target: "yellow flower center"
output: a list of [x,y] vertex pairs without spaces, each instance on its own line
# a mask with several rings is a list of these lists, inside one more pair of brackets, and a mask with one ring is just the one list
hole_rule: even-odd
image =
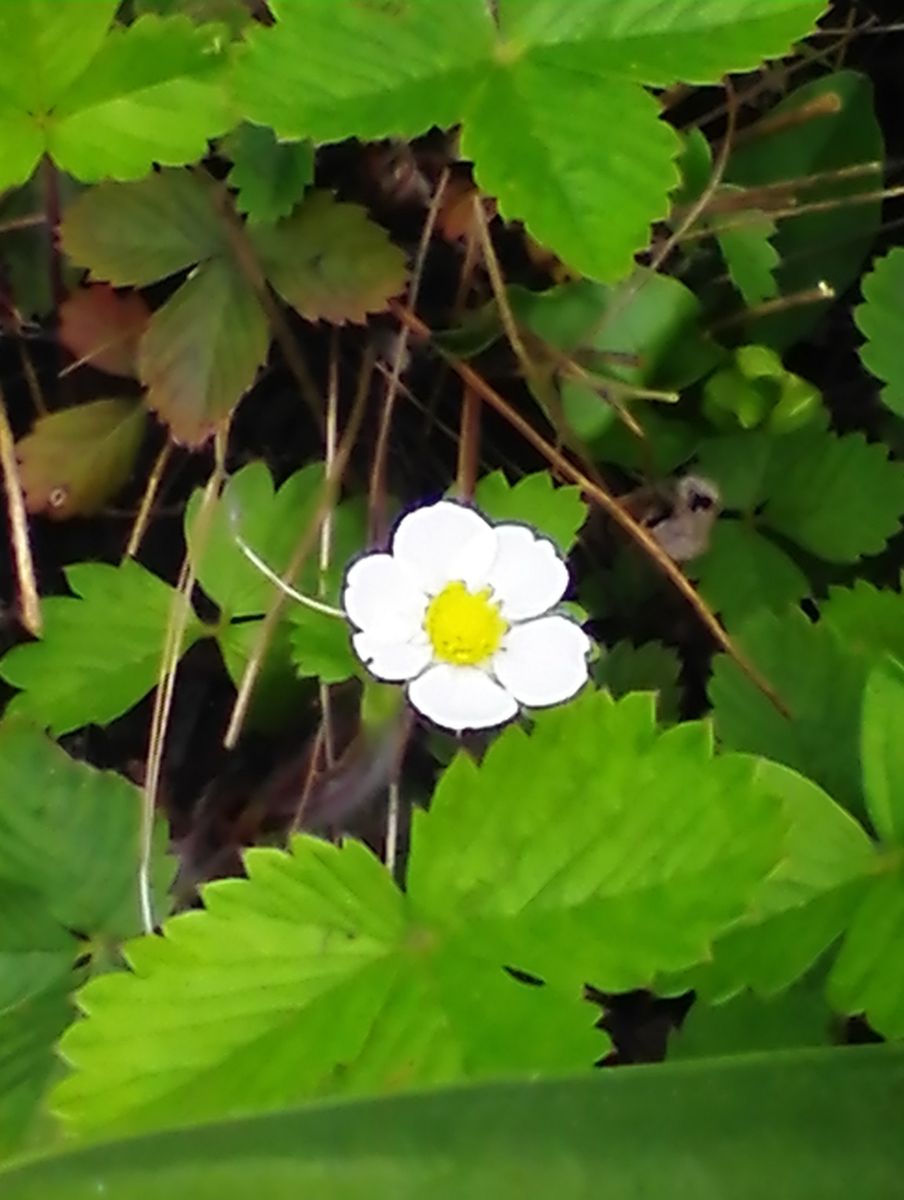
[[469,592],[462,580],[450,583],[432,599],[426,611],[424,627],[437,659],[456,665],[477,665],[487,660],[498,650],[508,626],[499,611],[499,605],[491,601],[492,589],[487,588],[477,592]]

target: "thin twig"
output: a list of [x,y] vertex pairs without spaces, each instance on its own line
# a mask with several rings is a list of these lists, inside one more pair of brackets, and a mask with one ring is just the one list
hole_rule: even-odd
[[481,401],[475,392],[464,384],[460,413],[460,428],[458,442],[456,489],[459,497],[466,502],[473,499],[477,475],[480,449],[481,413]]
[[22,625],[34,636],[40,636],[42,629],[42,616],[28,531],[28,522],[23,492],[16,459],[14,437],[9,422],[2,390],[0,390],[0,461],[7,498],[7,509],[19,599],[19,614]]
[[174,444],[168,437],[156,458],[150,473],[125,551],[125,557],[135,557],[148,527],[154,503],[165,471],[174,448]]
[[[775,706],[782,714],[787,714],[787,709],[770,684],[734,643],[691,583],[645,528],[636,521],[617,499],[573,464],[567,457],[554,447],[519,413],[472,368],[434,342],[436,350],[467,385],[492,407],[532,446],[540,453],[561,476],[576,484],[617,524],[638,544],[647,556],[685,598],[716,642]],[[417,337],[429,341],[432,333],[426,324],[400,304],[393,303],[392,310],[399,321]]]
[[[771,219],[786,219],[839,209],[844,207],[887,200],[904,195],[904,184],[899,186],[870,192],[857,193],[825,200],[811,202],[782,209],[771,209],[765,214]],[[751,215],[748,219],[720,222],[716,232],[721,233],[728,230],[748,227],[762,220],[763,213],[759,212]],[[695,241],[712,235],[713,231],[709,229],[694,229],[682,235],[682,242]]]
[[[372,463],[369,491],[370,499],[371,539],[375,541],[384,536],[386,523],[386,465],[388,457],[390,431],[399,382],[407,352],[408,332],[403,329],[398,336],[395,344],[391,372],[386,388]],[[442,172],[426,215],[416,255],[408,290],[408,305],[413,311],[416,306],[423,270],[432,234],[449,178],[449,167]]]
[[[141,920],[145,933],[152,934],[156,926],[151,878],[154,823],[160,784],[166,736],[175,688],[175,682],[185,631],[191,611],[191,596],[196,574],[187,551],[180,570],[176,593],[169,614],[152,714],[147,765],[144,781],[140,832],[138,886]],[[212,525],[215,503],[225,479],[225,455],[228,430],[222,426],[215,435],[215,465],[204,491],[195,524],[196,552],[202,555]]]
[[[338,433],[339,353],[339,328],[332,329],[328,370],[326,427],[325,432],[325,468],[328,475],[333,470]],[[335,758],[330,686],[321,680],[318,685],[321,714],[321,723],[324,757],[328,768],[333,766]],[[320,597],[324,595],[326,587],[326,575],[329,569],[332,553],[333,510],[330,509],[323,520],[320,533],[319,582]]]

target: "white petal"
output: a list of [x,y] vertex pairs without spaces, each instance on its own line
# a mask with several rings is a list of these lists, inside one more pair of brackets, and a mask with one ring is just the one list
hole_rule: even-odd
[[538,616],[546,612],[560,600],[568,585],[569,579],[568,569],[551,541],[537,537],[528,527],[512,524],[505,524],[496,527],[498,549],[496,558],[487,577],[487,583],[494,589],[494,597],[500,604],[502,615],[511,621]]
[[428,597],[414,582],[409,575],[389,554],[375,553],[361,558],[350,567],[347,573],[342,599],[342,605],[351,623],[383,642],[406,642],[416,637],[421,631]]
[[576,623],[560,615],[552,615],[511,627],[506,635],[501,648],[493,660],[492,668],[499,682],[522,704],[533,707],[540,707],[561,703],[575,694],[588,679],[586,656],[591,647],[590,640]]
[[352,641],[357,654],[376,678],[389,682],[400,682],[412,679],[425,669],[432,659],[432,650],[426,639],[420,642],[382,642],[364,631],[353,635]]
[[408,696],[411,703],[419,712],[440,726],[454,731],[488,728],[502,724],[515,716],[519,710],[516,701],[483,671],[474,667],[458,667],[447,664],[439,664],[432,667],[409,685]]
[[404,517],[396,530],[392,544],[393,556],[419,580],[429,593],[435,594],[451,581],[462,580],[470,590],[475,590],[485,584],[488,571],[496,555],[497,542],[495,529],[474,510],[458,503],[443,501],[417,509]]

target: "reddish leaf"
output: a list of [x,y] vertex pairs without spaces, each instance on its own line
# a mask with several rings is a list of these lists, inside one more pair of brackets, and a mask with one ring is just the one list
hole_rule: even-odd
[[44,512],[56,519],[90,515],[97,512],[123,485],[131,473],[146,423],[145,411],[138,401],[109,397],[40,417],[31,432],[16,445],[27,509],[31,512]]
[[137,344],[148,323],[150,312],[142,298],[136,292],[120,294],[107,284],[96,284],[76,290],[61,304],[59,334],[61,342],[77,361],[86,361],[97,368],[115,375],[137,376]]
[[228,417],[245,392],[252,386],[258,369],[266,357],[269,343],[268,328],[256,296],[237,270],[226,258],[214,258],[196,268],[185,282],[153,316],[139,347],[140,377],[148,388],[146,402],[169,426],[174,440],[193,446],[201,445]]
[[369,313],[385,311],[391,298],[401,292],[406,282],[405,256],[381,227],[369,220],[363,207],[339,202],[328,191],[312,192],[292,216],[275,226],[251,230],[269,279],[285,300],[309,321],[326,320],[338,325],[347,322],[363,323]]

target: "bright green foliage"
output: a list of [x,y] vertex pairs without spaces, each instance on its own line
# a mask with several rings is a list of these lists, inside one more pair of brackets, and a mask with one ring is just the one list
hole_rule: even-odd
[[[100,563],[73,564],[64,572],[75,597],[50,596],[41,601],[44,630],[41,640],[14,647],[0,661],[0,676],[23,691],[12,700],[8,711],[26,715],[59,734],[90,724],[105,724],[122,714],[152,689],[157,680],[174,589],[129,558],[117,567]],[[202,633],[201,625],[192,618],[186,630],[184,646],[191,645]]]
[[29,512],[45,511],[59,518],[75,515],[93,515],[121,489],[131,474],[146,427],[146,413],[133,399],[103,398],[41,416],[36,421],[30,433],[16,445],[20,476]]
[[897,659],[887,658],[872,671],[867,679],[864,696],[861,750],[866,804],[874,827],[881,838],[888,843],[904,843],[904,701],[904,669]]
[[756,768],[761,785],[781,801],[788,824],[782,859],[775,871],[757,887],[746,914],[716,941],[712,958],[675,978],[663,980],[656,986],[667,993],[694,988],[705,1002],[722,1003],[749,987],[760,997],[773,997],[802,977],[836,940],[853,917],[879,864],[874,848],[858,823],[810,780],[778,764],[761,759]]
[[[816,184],[793,189],[791,201],[801,206],[876,192],[884,158],[883,138],[875,113],[871,82],[861,74],[846,70],[807,82],[770,111],[778,119],[828,99],[830,106],[811,120],[790,121],[784,128],[740,145],[731,156],[726,177],[730,182],[752,188],[815,175],[829,175]],[[781,262],[776,272],[780,294],[790,295],[828,284],[839,297],[855,282],[881,223],[881,201],[877,199],[833,206],[781,222],[773,243]],[[746,339],[766,343],[783,350],[808,334],[825,315],[824,305],[810,303],[748,323]],[[875,162],[877,171],[845,176],[844,170]],[[738,213],[731,220],[747,221],[747,213]]]
[[[276,587],[245,557],[236,542],[236,534],[276,573],[284,572],[299,542],[316,516],[324,478],[321,464],[313,464],[295,473],[275,492],[272,478],[264,463],[249,464],[230,478],[206,531],[204,555],[199,555],[197,517],[202,493],[197,492],[187,507],[185,527],[187,541],[202,589],[221,607],[222,617],[217,634],[231,678],[238,681],[261,628],[259,622],[245,620],[240,624],[228,624],[236,618],[255,617],[267,611],[276,596]],[[292,694],[288,652],[298,676],[316,676],[331,684],[353,676],[358,663],[350,648],[347,623],[336,617],[323,615],[289,599],[283,608],[291,628],[271,648],[258,689],[276,705],[281,694],[288,701]],[[319,539],[315,541],[293,585],[304,594],[320,598],[335,606],[339,603],[342,580],[347,563],[363,546],[366,529],[361,504],[351,501],[337,507],[332,516],[330,565],[324,573],[319,570]]]
[[[366,848],[351,840],[339,848],[308,838],[294,839],[291,855],[255,849],[246,856],[250,881],[221,881],[205,888],[206,913],[189,913],[168,923],[163,938],[143,939],[128,949],[134,974],[94,980],[80,997],[88,1018],[68,1033],[63,1050],[77,1071],[60,1085],[56,1098],[73,1127],[85,1132],[142,1129],[172,1122],[175,1104],[184,1120],[274,1107],[317,1094],[389,1090],[431,1082],[589,1065],[605,1046],[580,998],[585,980],[610,989],[638,986],[658,971],[687,965],[704,955],[717,930],[744,910],[748,897],[777,861],[784,826],[779,807],[757,782],[752,762],[730,756],[715,760],[704,728],[692,725],[657,736],[650,697],[633,696],[616,706],[604,693],[589,693],[567,708],[540,714],[530,738],[514,727],[500,736],[480,767],[461,755],[444,774],[429,814],[415,813],[407,894],[400,893]],[[506,964],[542,978],[543,988],[517,982],[502,969]],[[136,1005],[143,1013],[141,1036],[133,1036]]]
[[147,173],[154,162],[176,165],[202,157],[210,137],[226,130],[231,123],[222,83],[223,61],[215,29],[194,27],[185,17],[146,17],[127,29],[108,29],[117,9],[117,0],[93,0],[89,6],[48,0],[23,0],[0,9],[0,144],[3,148],[0,190],[26,182],[45,151],[63,169],[81,180],[136,179]]
[[337,324],[366,321],[368,314],[386,309],[389,300],[403,290],[406,277],[405,254],[389,240],[388,235],[370,220],[361,206],[337,202],[329,191],[312,192],[295,212],[279,225],[256,227],[252,234],[264,268],[274,287],[293,308],[310,321],[324,320]]
[[[54,1067],[52,1048],[73,1014],[68,995],[82,975],[74,967],[78,956],[136,933],[139,928],[136,885],[140,807],[140,792],[116,774],[99,772],[73,760],[28,723],[9,718],[0,725],[0,1155],[14,1146],[27,1134]],[[160,909],[172,873],[159,849],[153,873]]]
[[726,517],[718,523],[709,552],[692,566],[706,596],[732,623],[763,608],[778,612],[810,591],[809,585],[800,567],[766,534],[773,532],[828,562],[850,563],[865,555],[879,553],[897,528],[904,510],[904,467],[888,458],[883,444],[868,444],[860,433],[839,437],[815,427],[777,438],[758,432],[728,435],[704,443],[696,469],[720,485],[727,509],[741,509],[741,521]]
[[305,188],[313,181],[314,161],[313,148],[309,142],[278,142],[271,129],[245,123],[220,144],[234,163],[228,178],[229,187],[237,189],[236,203],[239,210],[247,214],[251,222],[272,222],[288,215],[301,198]]
[[776,352],[765,346],[753,344],[739,347],[734,352],[731,360],[704,383],[702,408],[705,416],[718,428],[727,430],[763,428],[772,434],[787,434],[825,420],[821,393],[813,384],[787,370]]
[[860,350],[860,357],[865,367],[886,384],[881,397],[888,408],[900,416],[904,416],[904,250],[896,248],[875,264],[872,271],[864,277],[861,287],[865,302],[855,310],[854,316],[858,327],[868,340]]
[[861,1046],[622,1069],[573,1079],[489,1084],[352,1103],[308,1105],[298,1111],[228,1121],[72,1151],[0,1173],[5,1200],[82,1200],[102,1185],[109,1194],[144,1200],[207,1195],[238,1200],[257,1193],[271,1200],[296,1200],[300,1193],[336,1200],[429,1196],[435,1200],[517,1195],[525,1200],[603,1195],[619,1200],[661,1195],[664,1178],[673,1200],[760,1200],[765,1194],[805,1200],[887,1200],[897,1192],[904,1161],[897,1114],[904,1077],[904,1057],[899,1047]]
[[496,471],[481,478],[475,489],[474,500],[476,507],[495,523],[514,521],[525,523],[553,540],[562,554],[566,554],[570,551],[587,516],[587,507],[581,496],[580,489],[573,486],[555,486],[548,472],[542,471],[526,476],[513,485],[509,484],[502,471]]
[[675,182],[676,134],[658,119],[657,105],[640,85],[718,79],[725,71],[754,67],[763,57],[786,53],[790,42],[808,32],[824,6],[820,0],[671,0],[652,7],[643,0],[587,0],[563,7],[561,0],[528,0],[499,6],[497,24],[483,0],[422,0],[416,5],[375,4],[326,7],[317,0],[276,4],[277,28],[255,31],[236,67],[236,91],[248,117],[286,137],[310,137],[318,142],[411,135],[463,121],[462,153],[474,159],[478,183],[498,198],[505,217],[523,219],[536,239],[551,246],[570,266],[592,277],[613,281],[629,272],[632,253],[646,243],[651,222],[666,215],[668,192]]
[[660,721],[673,721],[678,719],[680,700],[679,680],[681,665],[677,651],[659,642],[651,642],[636,646],[627,641],[621,641],[601,655],[595,671],[595,681],[608,690],[616,700],[634,691],[651,691],[657,694],[657,714]]
[[247,27],[251,19],[251,6],[244,0],[132,0],[133,9],[136,16],[153,13],[165,16],[175,15],[181,13],[189,17],[197,24],[216,22],[225,26],[233,36],[237,36]]

